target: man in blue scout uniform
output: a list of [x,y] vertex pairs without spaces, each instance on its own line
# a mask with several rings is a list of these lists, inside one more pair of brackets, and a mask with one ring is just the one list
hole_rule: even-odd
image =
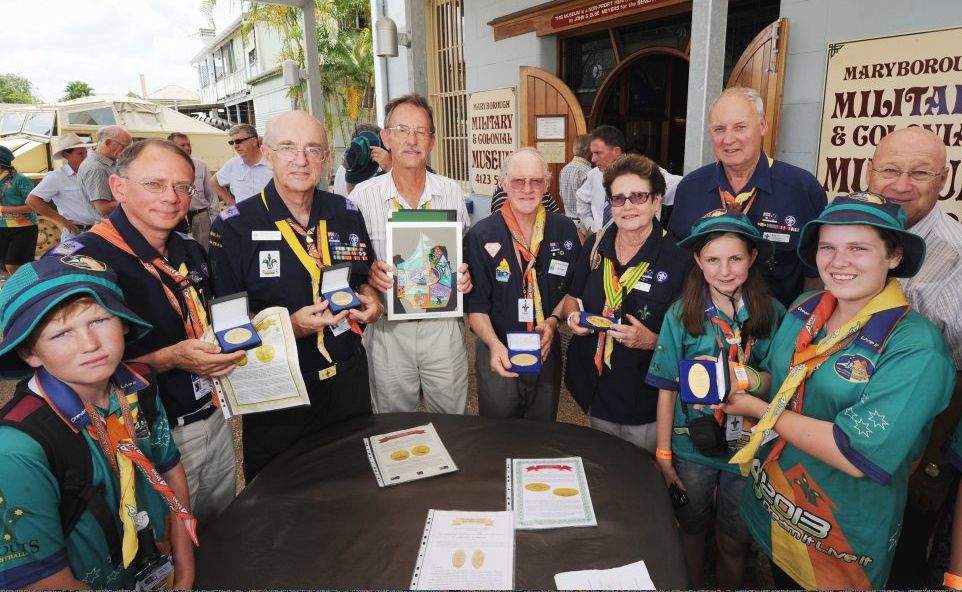
[[[171,539],[176,588],[192,588],[194,564],[191,542],[197,524],[185,505],[188,493],[185,473],[148,367],[123,364],[125,333],[128,343],[141,338],[151,327],[126,306],[114,273],[100,261],[84,256],[48,257],[18,269],[0,292],[3,340],[0,344],[0,377],[29,379],[18,383],[14,397],[0,411],[0,557],[0,588],[80,589],[85,588],[134,589],[141,560],[150,550],[149,540]],[[162,562],[166,570],[158,577],[166,577],[171,564]]]
[[[467,259],[473,274],[474,290],[466,296],[465,308],[469,325],[479,338],[476,350],[476,365],[480,416],[520,417],[553,421],[556,414],[561,381],[561,356],[558,329],[563,301],[572,277],[581,246],[574,223],[563,215],[545,211],[540,197],[549,179],[548,166],[542,155],[532,148],[525,148],[507,157],[501,181],[507,192],[507,202],[501,210],[478,223],[467,236]],[[521,376],[511,371],[512,364],[506,344],[508,331],[536,331],[540,333],[542,365],[539,374]]]
[[813,175],[795,166],[770,158],[762,149],[763,138],[768,129],[762,99],[755,90],[735,86],[724,91],[714,103],[710,111],[709,124],[716,163],[708,164],[686,175],[678,186],[668,231],[680,240],[687,237],[694,222],[707,212],[721,207],[741,211],[762,231],[763,237],[775,245],[775,255],[763,264],[763,274],[774,296],[787,307],[802,291],[820,287],[816,274],[803,268],[795,253],[800,229],[822,211],[826,204],[826,194]]
[[[224,210],[212,226],[210,246],[215,288],[220,296],[246,290],[252,313],[275,305],[288,308],[297,343],[299,362],[312,405],[308,409],[295,408],[243,416],[244,473],[249,482],[270,460],[307,435],[340,420],[371,413],[367,355],[361,343],[362,326],[377,319],[382,313],[380,302],[366,282],[374,255],[362,216],[347,198],[315,189],[330,153],[325,128],[315,119],[301,110],[280,115],[268,124],[262,154],[275,176],[259,195]],[[332,314],[318,290],[323,267],[345,262],[353,264],[349,283],[360,299],[362,307]]]
[[117,273],[118,281],[135,313],[155,327],[147,336],[127,349],[126,359],[147,363],[155,370],[174,439],[181,452],[190,487],[192,508],[203,526],[228,505],[235,495],[235,457],[230,423],[214,407],[211,396],[212,385],[208,377],[227,374],[243,353],[221,354],[218,346],[200,340],[207,325],[206,301],[211,294],[205,252],[193,238],[173,231],[186,214],[193,190],[194,164],[187,154],[168,140],[150,139],[132,145],[117,158],[117,173],[109,179],[112,194],[120,205],[107,218],[82,235],[51,250],[50,256],[88,255],[107,263]]

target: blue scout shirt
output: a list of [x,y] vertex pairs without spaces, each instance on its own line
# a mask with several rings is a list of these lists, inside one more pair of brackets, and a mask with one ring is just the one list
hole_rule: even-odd
[[[658,390],[644,382],[654,351],[629,348],[615,341],[611,357],[611,368],[604,366],[602,376],[598,376],[594,361],[598,338],[597,332],[584,336],[573,336],[568,350],[565,384],[583,411],[596,418],[625,425],[638,425],[655,422]],[[634,316],[651,331],[657,333],[660,329],[669,306],[680,294],[691,260],[690,252],[676,246],[673,238],[664,235],[660,222],[654,220],[650,237],[626,266],[618,265],[615,250],[616,226],[611,225],[603,237],[597,253],[614,261],[616,274],[620,277],[626,269],[647,261],[651,265],[632,289],[626,291],[623,312]],[[576,266],[575,273],[569,293],[572,297],[581,298],[586,311],[600,314],[604,306],[603,263],[593,269],[589,269],[589,259],[597,234],[588,237]]]
[[[274,222],[291,218],[291,214],[277,192],[273,180],[264,189],[269,212],[259,194],[224,210],[212,225],[210,247],[215,289],[220,296],[242,291],[247,291],[251,313],[255,313],[272,306],[282,306],[292,313],[314,303],[310,274],[303,266],[294,251],[287,245]],[[364,221],[356,206],[341,196],[316,190],[313,199],[308,228],[314,228],[320,219],[326,220],[332,264],[352,262],[350,285],[356,291],[366,281],[370,266],[375,259]],[[349,330],[334,336],[329,326],[325,331],[324,344],[335,363],[349,359],[361,345],[361,337]],[[300,368],[305,377],[332,365],[318,351],[316,334],[297,339]]]
[[[912,310],[892,330],[891,321],[874,316],[860,333],[869,340],[857,339],[822,363],[806,382],[803,415],[834,423],[834,439],[843,455],[866,475],[862,479],[850,476],[789,444],[778,459],[760,470],[760,460],[766,458],[774,443],[763,446],[754,462],[739,509],[754,539],[782,570],[806,588],[833,589],[885,588],[900,530],[911,463],[921,455],[927,442],[934,417],[948,405],[956,373],[941,334],[933,324]],[[773,391],[784,381],[799,332],[816,302],[802,297],[785,317],[761,366],[772,374]],[[867,341],[878,344],[878,348],[861,344]],[[822,330],[813,343],[825,337]]]
[[[500,211],[475,224],[467,236],[467,260],[472,271],[473,290],[465,298],[465,312],[488,314],[499,341],[506,343],[505,334],[510,331],[527,331],[527,324],[518,320],[518,299],[525,297],[522,285],[522,269],[519,265],[510,233]],[[581,244],[574,223],[565,216],[548,212],[546,216],[544,235],[536,260],[535,267],[544,316],[549,316],[567,292],[575,272],[575,265],[581,250]]]
[[[776,249],[772,259],[760,263],[763,274],[773,295],[786,306],[802,292],[804,276],[817,277],[815,273],[806,270],[796,255],[796,249],[801,228],[808,222],[816,218],[826,206],[827,200],[825,192],[810,172],[777,160],[769,167],[767,155],[762,152],[754,174],[742,191],[748,191],[753,187],[759,189],[756,197],[746,214]],[[691,229],[696,220],[709,211],[723,207],[719,189],[734,193],[720,163],[711,163],[686,175],[678,185],[668,231],[680,240],[690,235]]]
[[[49,467],[46,456],[40,444],[21,430],[0,425],[0,518],[0,589],[15,589],[52,575],[69,566],[74,576],[94,588],[133,589],[135,572],[111,564],[109,548],[98,522],[88,510],[83,514],[68,538],[64,541],[59,512],[60,493],[59,485]],[[157,416],[151,427],[149,437],[135,442],[161,475],[180,463],[180,455],[172,439],[163,405],[157,400]],[[92,486],[102,491],[108,508],[117,509],[119,504],[119,482],[107,462],[95,438],[84,429],[82,433],[90,451],[92,463]],[[166,503],[137,470],[135,492],[139,510],[147,511],[157,540],[165,539],[165,517],[168,512]],[[121,412],[116,397],[112,397],[109,410],[97,409],[104,416],[121,417]],[[69,388],[47,375],[64,394],[77,398]],[[27,387],[27,380],[17,386],[38,392],[34,378]],[[131,403],[131,412],[136,416],[139,412],[139,404]],[[46,393],[54,395],[46,381]],[[122,528],[115,514],[118,531]],[[117,375],[126,371],[121,365]]]
[[[103,262],[116,271],[118,284],[123,291],[129,308],[154,327],[144,337],[127,346],[124,358],[132,359],[178,343],[188,338],[181,312],[173,309],[157,279],[142,264],[161,256],[131,224],[121,205],[108,218],[138,257],[133,257],[98,235],[86,232],[53,248],[46,256],[87,255]],[[203,394],[197,397],[191,373],[176,368],[157,375],[157,382],[172,425],[176,425],[177,418],[196,412],[210,403],[210,382],[202,378],[197,380],[198,391]],[[189,278],[205,302],[211,295],[208,264],[203,249],[192,236],[172,231],[167,241],[167,262],[176,269],[185,264]],[[163,273],[158,273],[161,279],[177,297],[182,309],[186,310],[181,291],[173,280]]]
[[[646,382],[654,387],[678,392],[679,388],[678,361],[703,356],[717,356],[720,350],[716,336],[724,344],[725,338],[715,324],[706,318],[704,325],[704,334],[695,336],[687,333],[681,320],[683,303],[679,300],[673,304],[664,318],[655,352],[648,370]],[[734,473],[739,473],[738,465],[728,464],[729,456],[746,443],[749,435],[740,417],[728,416],[725,425],[730,455],[722,457],[706,457],[696,449],[688,435],[671,432],[671,451],[682,459]],[[755,369],[769,353],[772,338],[785,314],[785,309],[776,299],[770,298],[775,314],[769,337],[753,339],[751,352],[746,363]],[[714,411],[707,407],[697,410],[689,405],[687,418],[680,397],[675,396],[673,427],[684,427],[693,419],[702,415],[712,415]],[[738,324],[742,326],[749,320],[748,306],[742,306],[736,315]],[[719,317],[734,327],[735,323],[723,311],[717,310]]]

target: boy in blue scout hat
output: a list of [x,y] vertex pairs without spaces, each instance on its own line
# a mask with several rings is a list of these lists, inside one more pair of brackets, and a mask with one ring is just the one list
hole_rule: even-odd
[[[194,564],[191,538],[196,543],[195,522],[187,506],[187,482],[156,387],[150,385],[150,367],[122,363],[126,340],[137,340],[152,327],[128,309],[113,272],[105,264],[86,255],[51,256],[20,267],[0,291],[0,377],[28,377],[17,385],[14,398],[0,409],[0,569],[0,588],[132,588],[150,578],[172,579],[175,587],[192,587]],[[156,552],[153,540],[169,539],[173,560]]]
[[717,563],[717,584],[723,590],[743,587],[743,568],[751,537],[737,510],[746,481],[728,460],[747,440],[753,423],[740,416],[694,408],[679,401],[679,361],[718,356],[720,350],[744,367],[750,393],[762,387],[760,374],[754,370],[768,354],[772,338],[786,310],[770,293],[760,269],[774,252],[773,246],[741,211],[720,209],[711,211],[695,221],[689,236],[677,244],[691,250],[695,264],[688,276],[682,294],[665,315],[646,382],[659,389],[657,423],[658,439],[656,458],[668,487],[685,492],[687,503],[677,505],[675,514],[680,524],[691,586],[695,588],[705,587],[702,578],[707,533],[714,522]]
[[374,176],[379,170],[384,171],[391,170],[391,153],[385,149],[381,140],[378,129],[363,128],[356,133],[344,154],[344,164],[346,171],[345,179],[349,192],[356,185]]

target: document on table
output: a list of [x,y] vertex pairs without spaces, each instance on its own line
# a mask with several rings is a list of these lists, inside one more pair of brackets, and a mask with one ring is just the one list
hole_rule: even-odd
[[590,570],[563,572],[555,575],[555,583],[558,590],[657,590],[651,579],[644,560],[627,565],[605,570]]
[[[225,417],[310,405],[308,394],[299,365],[296,343],[288,311],[283,307],[270,307],[255,315],[251,322],[261,339],[261,345],[246,351],[246,355],[227,376],[213,379],[214,394],[218,399]],[[205,340],[216,343],[212,330],[207,332]]]
[[506,459],[506,500],[508,510],[514,511],[516,529],[542,529],[564,527],[596,526],[597,524],[581,457],[547,459]]
[[514,586],[514,527],[512,512],[481,512],[429,510],[415,569],[409,587],[414,590],[436,589],[441,590],[464,589],[489,590],[511,590]]
[[425,425],[370,437],[363,440],[371,466],[380,487],[388,486],[456,471],[458,468],[441,441],[433,425],[430,423]]

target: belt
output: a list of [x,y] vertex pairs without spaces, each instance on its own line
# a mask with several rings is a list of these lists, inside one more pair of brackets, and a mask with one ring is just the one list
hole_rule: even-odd
[[189,216],[193,216],[198,214],[199,213],[207,211],[207,208],[200,208],[193,210],[189,210],[187,214]]
[[208,402],[205,406],[193,412],[184,415],[177,418],[176,423],[176,427],[182,427],[206,419],[212,415],[216,410],[212,403]]
[[80,232],[84,232],[89,231],[92,227],[93,225],[76,224]]

